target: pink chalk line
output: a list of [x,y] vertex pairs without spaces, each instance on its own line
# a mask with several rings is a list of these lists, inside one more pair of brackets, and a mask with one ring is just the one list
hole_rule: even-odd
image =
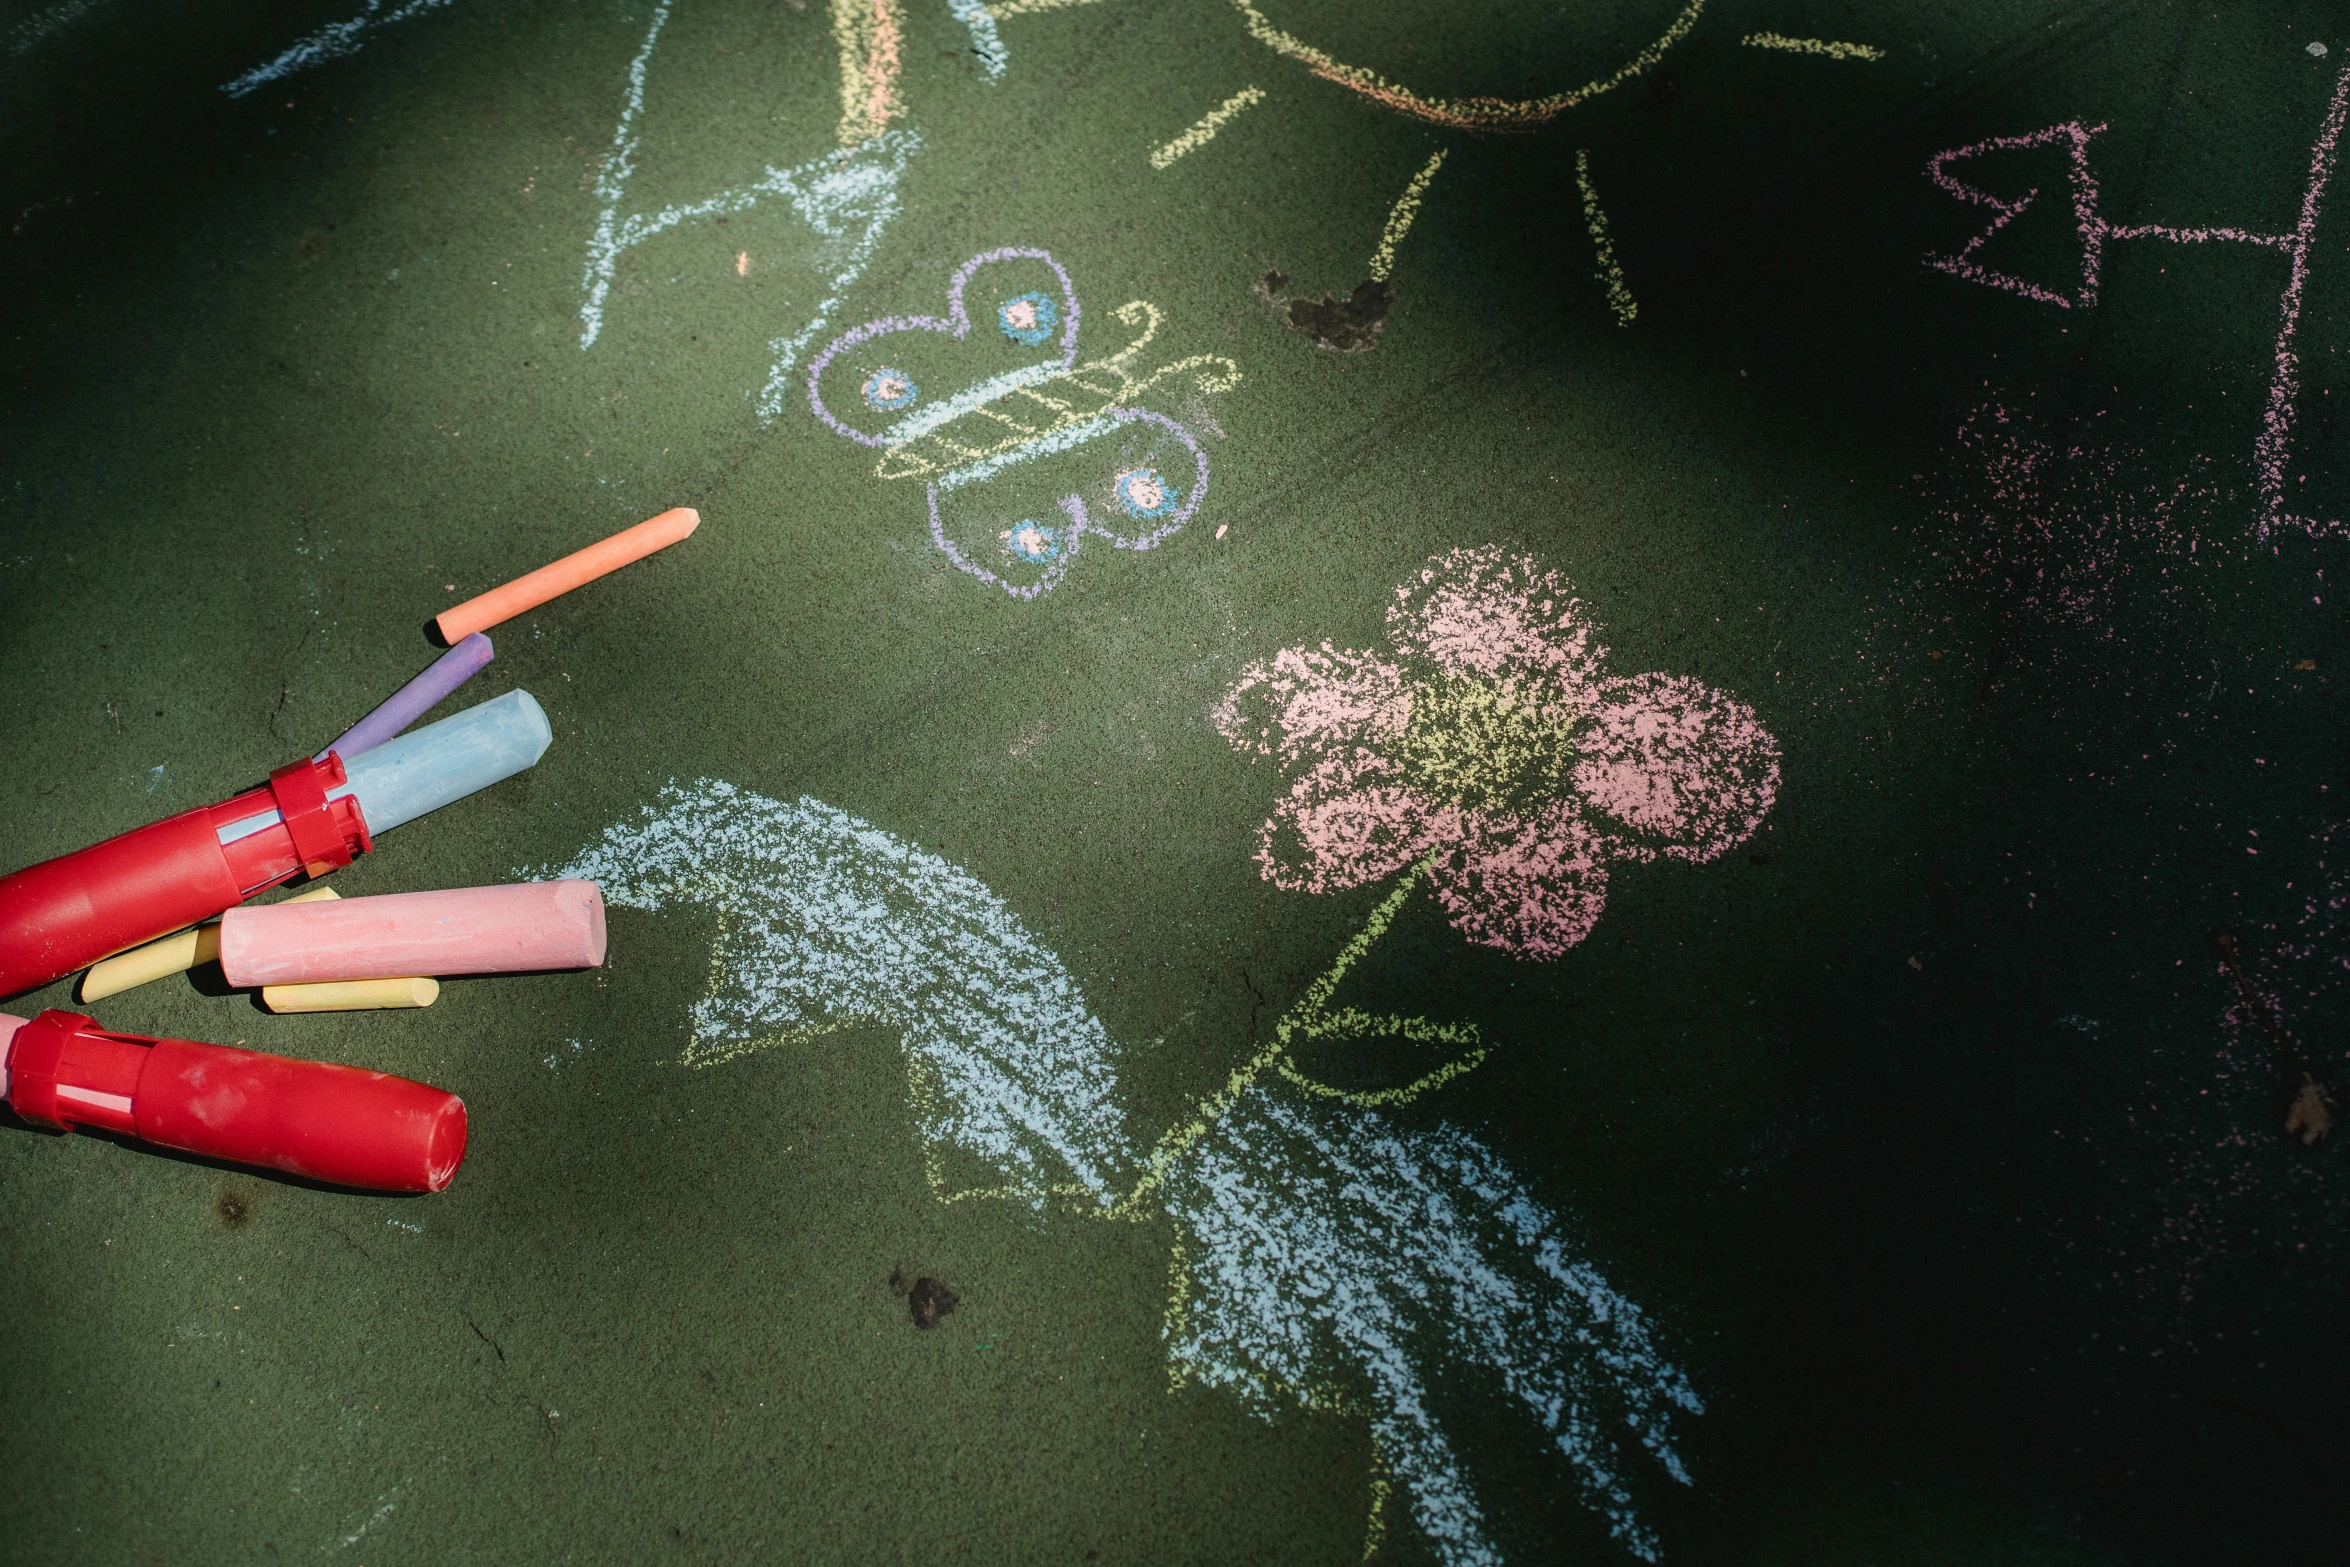
[[[2257,531],[2264,539],[2273,528],[2290,524],[2317,536],[2350,536],[2350,526],[2286,512],[2284,479],[2300,388],[2299,363],[2295,340],[2321,201],[2338,160],[2338,145],[2350,111],[2350,65],[2340,73],[2313,149],[2297,227],[2281,235],[2228,227],[2183,228],[2157,224],[2122,225],[2107,221],[2098,210],[2100,190],[2088,157],[2091,138],[2108,127],[2068,121],[2024,135],[1995,137],[1935,155],[1928,164],[1929,179],[1959,200],[1992,208],[1997,216],[1955,255],[1926,257],[1927,267],[2063,309],[2095,307],[2106,240],[2157,238],[2177,243],[2240,242],[2282,251],[2290,261],[2264,428],[2254,450],[2261,504]],[[2072,199],[2083,250],[2080,287],[2070,296],[1976,261],[1977,251],[2039,198],[2037,186],[2011,201],[1971,186],[1950,173],[1947,165],[1990,152],[2023,150],[2061,141],[2067,145]]]

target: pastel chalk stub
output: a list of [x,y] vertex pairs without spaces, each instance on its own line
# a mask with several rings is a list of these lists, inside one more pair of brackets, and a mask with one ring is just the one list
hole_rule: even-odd
[[351,786],[374,833],[389,830],[532,767],[552,743],[552,728],[542,708],[527,691],[516,690],[389,742],[348,762]]
[[283,905],[233,909],[221,924],[222,969],[231,984],[240,987],[288,985],[440,975],[590,968],[602,963],[607,945],[601,889],[593,881],[567,880],[347,899],[330,905]]
[[699,513],[691,508],[674,508],[443,612],[435,621],[443,637],[454,645],[467,636],[503,622],[684,539],[698,528]]
[[[85,1004],[219,960],[219,922],[213,921],[106,959],[88,969],[80,988],[80,998]],[[339,895],[332,887],[319,886],[284,901],[291,903],[338,899]]]
[[12,1042],[17,1032],[28,1020],[12,1014],[0,1013],[0,1101],[7,1098],[9,1087],[8,1061]]
[[263,986],[260,994],[262,1003],[270,1012],[279,1014],[428,1008],[438,997],[440,986],[434,978],[392,978],[328,983]]
[[455,645],[322,751],[314,758],[322,761],[329,752],[339,752],[346,762],[395,738],[492,661],[495,652],[489,637],[477,632],[457,640]]
[[[517,690],[415,730],[347,762],[347,781],[326,791],[329,799],[355,796],[371,834],[389,830],[532,767],[552,743],[552,728],[542,708],[527,691]],[[275,808],[233,820],[218,829],[218,840],[226,846],[272,826],[281,819]]]

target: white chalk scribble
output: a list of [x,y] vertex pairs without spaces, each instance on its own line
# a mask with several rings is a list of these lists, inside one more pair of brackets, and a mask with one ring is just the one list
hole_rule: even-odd
[[772,197],[783,200],[816,237],[805,262],[817,273],[820,301],[796,329],[771,340],[769,374],[755,396],[759,419],[770,423],[783,409],[787,385],[809,341],[830,325],[846,293],[863,272],[888,225],[899,211],[898,188],[908,160],[921,143],[912,130],[884,131],[785,169],[769,165],[757,179],[699,200],[624,215],[622,205],[636,167],[648,70],[671,9],[666,3],[656,7],[644,39],[630,65],[621,114],[594,187],[604,204],[588,245],[582,280],[580,348],[591,349],[604,332],[608,302],[622,257],[632,249],[681,224],[745,211]]
[[454,0],[412,0],[386,13],[383,0],[369,0],[363,11],[350,19],[322,27],[293,44],[275,58],[236,77],[220,89],[232,98],[241,98],[271,83],[329,61],[359,52],[365,34],[379,28],[404,22],[428,11],[444,8]]

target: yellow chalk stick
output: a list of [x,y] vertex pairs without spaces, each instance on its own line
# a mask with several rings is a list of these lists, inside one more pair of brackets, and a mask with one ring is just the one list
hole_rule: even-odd
[[395,978],[385,979],[264,986],[260,992],[263,1005],[273,1013],[295,1013],[430,1007],[440,991],[435,978]]
[[[220,923],[215,921],[168,936],[105,959],[90,968],[83,979],[79,999],[90,1003],[220,959]],[[337,899],[340,895],[329,887],[315,887],[284,901],[299,902]]]

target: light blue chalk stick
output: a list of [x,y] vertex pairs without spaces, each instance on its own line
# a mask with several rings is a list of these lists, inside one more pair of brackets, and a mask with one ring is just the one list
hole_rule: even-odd
[[[347,761],[347,782],[327,791],[331,799],[355,794],[371,834],[380,834],[533,766],[552,743],[552,728],[538,702],[526,691],[516,690],[408,733]],[[275,808],[220,827],[217,837],[225,845],[281,821]]]

